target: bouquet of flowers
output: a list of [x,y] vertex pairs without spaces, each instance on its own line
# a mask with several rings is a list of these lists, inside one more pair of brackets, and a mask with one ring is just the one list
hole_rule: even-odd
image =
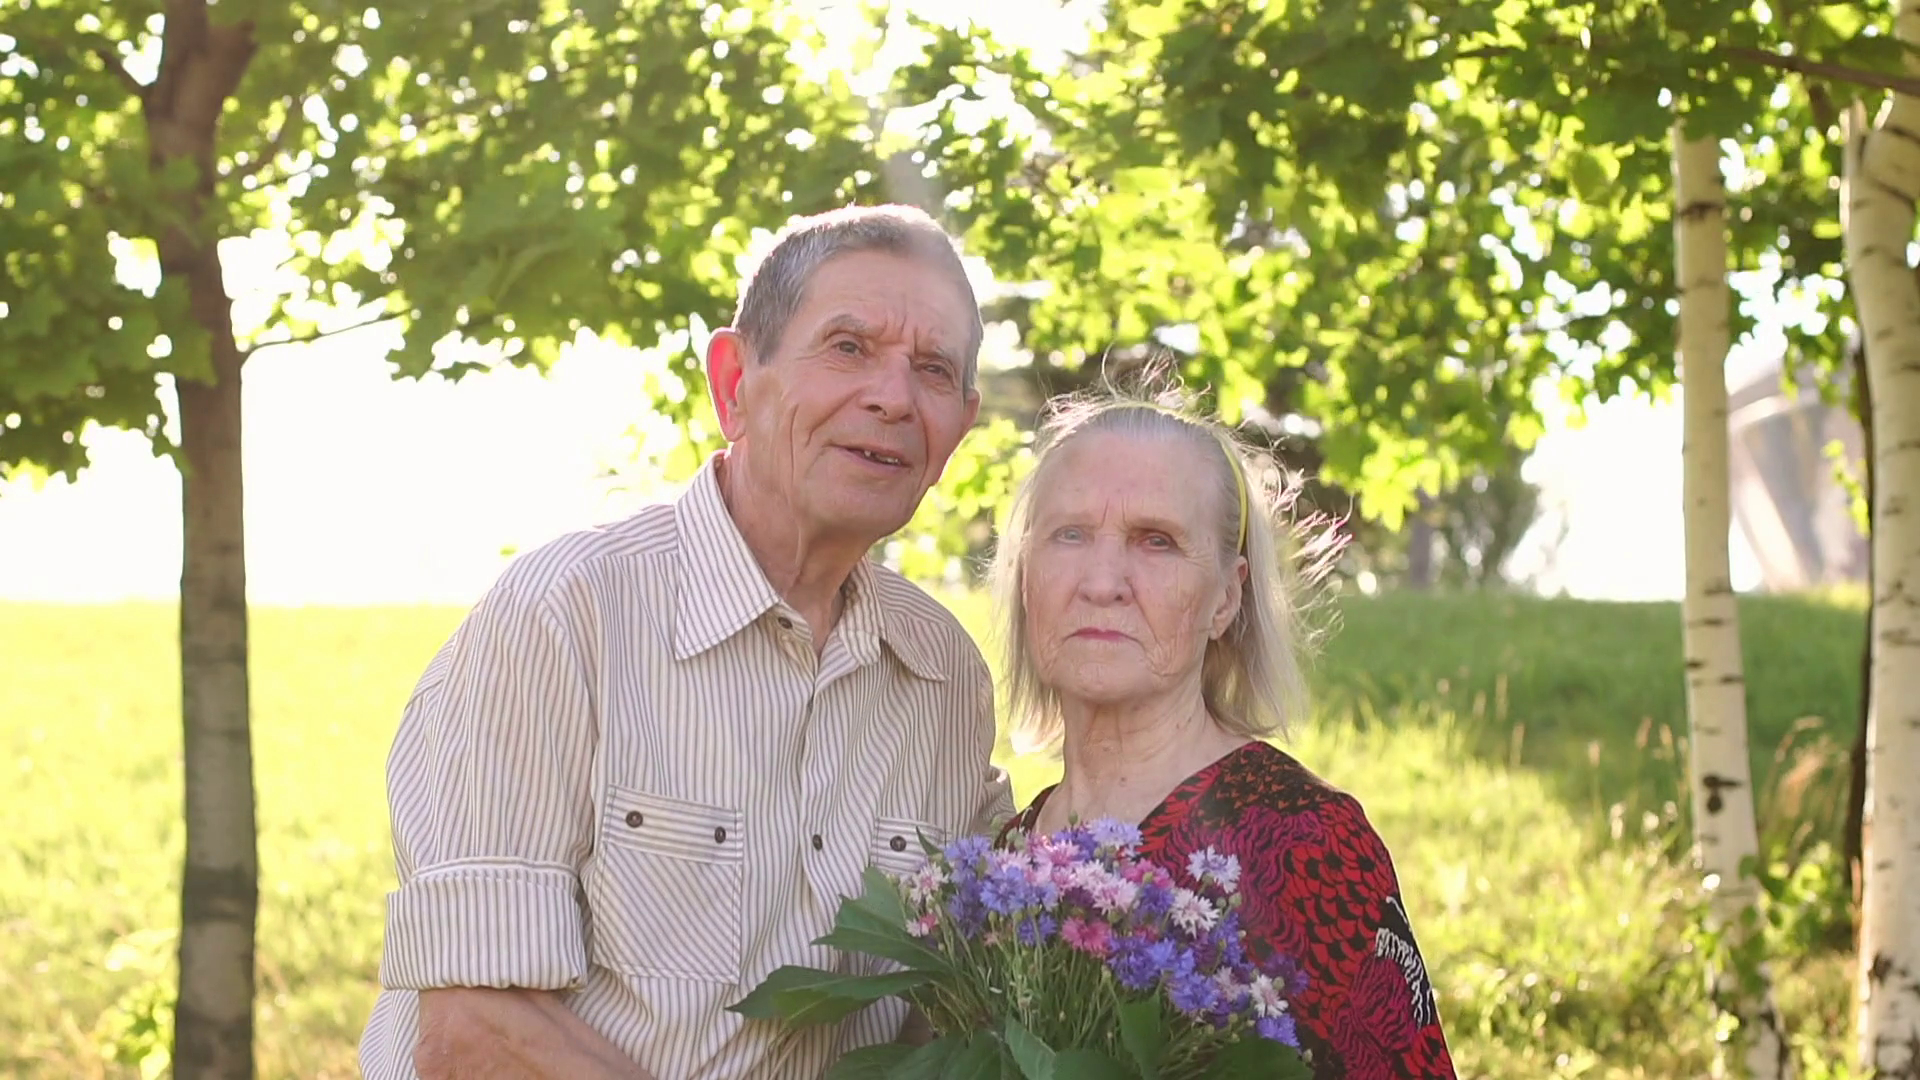
[[834,1022],[883,997],[900,996],[920,1010],[937,1036],[922,1046],[892,1043],[866,1047],[842,1058],[827,1074],[829,1080],[953,1076],[999,1080],[1307,1080],[1289,1004],[1305,984],[1298,967],[1284,956],[1251,957],[1239,923],[1238,861],[1208,849],[1193,854],[1188,870],[1197,887],[1188,889],[1139,854],[1140,833],[1131,825],[1103,819],[1050,834],[1010,834],[1009,845],[997,849],[983,836],[964,837],[939,850],[921,840],[929,858],[916,872],[897,879],[869,866],[861,896],[842,902],[834,929],[817,943],[890,961],[882,974],[850,975],[790,965],[777,970],[732,1009],[745,1015],[800,1026]]

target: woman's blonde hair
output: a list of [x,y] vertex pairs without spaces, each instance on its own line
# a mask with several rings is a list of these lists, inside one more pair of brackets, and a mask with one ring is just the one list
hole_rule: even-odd
[[[1053,398],[1042,411],[1035,464],[1016,492],[1007,522],[997,544],[990,575],[1007,686],[1011,728],[1017,753],[1055,746],[1063,731],[1059,696],[1042,681],[1029,646],[1023,576],[1029,553],[1035,499],[1044,487],[1059,449],[1082,435],[1105,433],[1131,438],[1185,442],[1203,451],[1215,497],[1218,556],[1224,573],[1243,554],[1248,567],[1238,612],[1223,636],[1208,643],[1202,662],[1202,697],[1209,712],[1225,730],[1253,739],[1280,735],[1306,709],[1307,697],[1301,655],[1306,641],[1296,589],[1325,575],[1343,544],[1335,530],[1287,529],[1279,521],[1289,517],[1300,485],[1270,458],[1246,447],[1228,427],[1200,413],[1184,388],[1176,384],[1130,392],[1106,385],[1094,392]],[[1302,526],[1324,525],[1317,517]]]

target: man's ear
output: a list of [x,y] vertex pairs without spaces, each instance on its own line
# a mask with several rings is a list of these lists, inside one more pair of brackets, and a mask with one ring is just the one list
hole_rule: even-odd
[[730,442],[738,441],[745,432],[744,374],[752,360],[750,347],[742,336],[733,328],[721,328],[712,334],[707,349],[706,366],[709,391],[723,435]]

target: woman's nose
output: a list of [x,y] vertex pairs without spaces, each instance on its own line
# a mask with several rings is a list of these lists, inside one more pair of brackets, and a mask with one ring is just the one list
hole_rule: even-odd
[[1112,603],[1125,600],[1131,592],[1123,552],[1117,542],[1103,538],[1087,548],[1079,577],[1081,594],[1088,600],[1101,603]]

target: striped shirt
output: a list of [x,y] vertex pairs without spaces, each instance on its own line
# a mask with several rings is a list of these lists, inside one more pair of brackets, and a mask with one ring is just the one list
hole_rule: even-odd
[[976,647],[948,610],[892,572],[862,561],[843,588],[843,613],[817,657],[803,620],[773,591],[727,511],[710,461],[682,496],[609,526],[567,535],[516,560],[432,660],[404,711],[387,770],[399,886],[389,897],[380,994],[359,1050],[370,1080],[411,1077],[419,990],[457,986],[562,990],[571,1009],[660,1080],[816,1077],[844,1051],[897,1036],[906,1011],[898,1001],[879,1002],[836,1026],[793,1033],[724,1010],[784,963],[866,972],[867,961],[809,943],[829,930],[841,896],[858,894],[862,868],[911,869],[921,833],[935,841],[990,828],[1013,809],[1005,775],[988,762],[994,738],[991,679]]

